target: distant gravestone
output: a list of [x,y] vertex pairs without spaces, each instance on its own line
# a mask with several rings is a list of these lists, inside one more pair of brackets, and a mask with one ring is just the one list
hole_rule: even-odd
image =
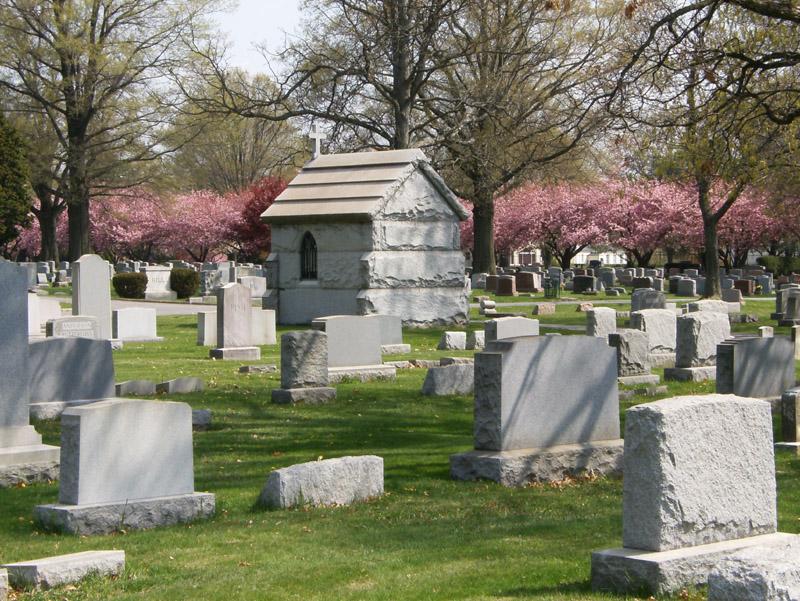
[[111,316],[109,263],[96,255],[83,255],[80,259],[72,264],[73,281],[72,310],[73,315],[80,316],[93,316],[98,319],[99,339],[107,340],[112,338]]
[[502,275],[498,276],[496,290],[495,292],[497,296],[517,296],[516,281],[515,276],[511,275]]
[[621,329],[614,333],[609,335],[608,340],[610,346],[616,350],[617,356],[617,371],[621,383],[628,384],[658,383],[659,377],[650,375],[649,348],[648,337],[647,333],[640,330],[630,329]]
[[763,398],[778,397],[786,390],[794,386],[796,378],[795,373],[794,345],[789,338],[782,337],[776,338],[748,338],[727,340],[717,345],[716,378],[716,392],[724,394],[735,394],[742,397],[759,397]]
[[631,328],[647,332],[650,349],[650,353],[674,353],[676,345],[677,316],[674,311],[666,309],[645,309],[631,312],[630,321]]
[[452,364],[428,369],[425,380],[422,387],[422,394],[428,396],[459,395],[472,394],[474,387],[474,365],[470,363],[463,364]]
[[663,292],[661,292],[646,288],[641,288],[634,291],[631,298],[631,312],[647,309],[664,309],[666,306],[666,298]]
[[172,290],[170,286],[170,280],[172,268],[165,266],[145,266],[140,269],[147,277],[147,284],[145,292],[145,299],[150,300],[177,300],[177,293]]
[[684,279],[677,280],[677,287],[676,292],[679,296],[692,297],[697,295],[697,284],[695,280],[689,279]]
[[29,376],[27,310],[27,272],[12,262],[0,262],[0,355],[0,487],[12,486],[27,482],[55,479],[58,473],[59,457],[59,447],[43,445],[41,437],[29,423]]
[[466,350],[467,338],[467,332],[462,332],[444,331],[442,334],[437,347],[438,350]]
[[71,338],[81,338],[100,339],[99,323],[96,317],[88,316],[75,315],[56,318],[47,321],[46,326],[46,337]]
[[375,314],[366,316],[365,319],[371,320],[377,323],[380,338],[381,350],[381,354],[403,354],[411,352],[411,345],[403,343],[402,326],[402,321],[400,317],[391,315],[386,315]]
[[[451,456],[451,475],[457,479],[490,478],[505,485],[520,485],[533,480],[557,480],[582,471],[613,472],[619,468],[622,446],[619,436],[618,394],[615,353],[603,340],[581,336],[544,336],[498,340],[487,344],[486,350],[475,355],[475,402],[474,451]],[[564,378],[564,365],[581,365],[580,377]]]
[[271,392],[272,403],[291,403],[302,401],[309,403],[321,403],[336,397],[336,389],[329,386],[328,357],[328,338],[326,333],[318,330],[288,332],[281,336],[281,388]]
[[671,594],[687,587],[704,584],[714,564],[737,549],[783,543],[789,535],[776,534],[777,520],[775,469],[772,445],[772,423],[770,407],[766,402],[729,395],[707,395],[696,397],[677,397],[636,406],[626,412],[623,496],[623,548],[597,552],[592,554],[592,586],[594,590],[628,593]]
[[252,298],[261,298],[265,296],[267,292],[267,280],[265,277],[257,276],[243,276],[238,278],[239,283],[243,285],[249,289]]
[[396,375],[396,367],[382,365],[380,322],[368,317],[342,315],[317,318],[312,321],[312,328],[324,331],[327,335],[327,355],[329,374],[332,382],[336,382],[346,377],[353,377],[365,380],[376,378],[394,379]]
[[121,529],[143,529],[186,522],[213,515],[215,504],[214,494],[194,493],[194,484],[191,407],[183,403],[122,399],[116,399],[68,409],[62,417],[62,462],[58,504],[35,507],[34,518],[43,528],[77,534],[105,534]]
[[587,311],[586,335],[601,338],[606,340],[610,334],[616,332],[617,328],[617,323],[616,312],[613,308],[605,307],[599,307]]
[[729,320],[727,314],[702,311],[682,315],[677,318],[676,355],[675,367],[665,369],[665,379],[684,381],[699,381],[715,379],[716,375],[716,359],[717,345],[730,337],[731,333]]
[[531,319],[523,317],[503,317],[494,319],[487,321],[484,325],[485,339],[485,343],[497,340],[521,336],[539,336],[539,320]]
[[796,444],[800,443],[800,388],[793,387],[783,393],[781,399],[781,412],[782,436],[783,442]]
[[573,290],[576,294],[596,290],[596,278],[588,275],[576,275],[573,279]]
[[259,360],[261,355],[260,348],[253,346],[252,339],[253,319],[249,289],[239,284],[230,283],[223,286],[217,290],[217,348],[210,350],[210,356],[215,359],[232,360]]
[[52,419],[58,417],[69,405],[85,403],[115,396],[115,383],[111,344],[106,340],[94,340],[83,338],[50,338],[42,340],[34,341],[29,344],[30,369],[29,373],[30,405],[31,415],[40,419]]
[[112,330],[113,338],[124,341],[139,342],[152,342],[164,340],[157,336],[157,318],[155,309],[141,308],[125,308],[112,311]]

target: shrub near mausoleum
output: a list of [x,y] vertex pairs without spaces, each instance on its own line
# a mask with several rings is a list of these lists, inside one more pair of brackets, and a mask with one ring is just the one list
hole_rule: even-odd
[[200,281],[198,272],[190,269],[172,269],[170,276],[170,286],[173,291],[177,293],[178,298],[184,299],[193,296],[198,290]]
[[128,298],[141,299],[145,298],[145,292],[147,285],[147,276],[143,273],[120,273],[113,276],[112,283],[114,289],[121,298]]

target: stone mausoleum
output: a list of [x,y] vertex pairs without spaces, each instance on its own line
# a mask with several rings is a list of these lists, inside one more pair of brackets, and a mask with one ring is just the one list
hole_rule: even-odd
[[271,225],[272,251],[268,261],[272,308],[277,308],[281,324],[302,324],[320,316],[385,314],[399,316],[405,324],[422,326],[466,322],[468,311],[464,258],[460,248],[460,222],[468,218],[468,213],[433,168],[422,151],[413,149],[349,154],[320,155],[310,161],[262,216],[263,220]]

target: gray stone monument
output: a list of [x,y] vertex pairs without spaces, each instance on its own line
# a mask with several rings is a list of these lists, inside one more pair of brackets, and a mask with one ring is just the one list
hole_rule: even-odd
[[381,322],[373,318],[361,316],[339,315],[322,317],[312,320],[312,328],[323,331],[327,334],[327,357],[330,382],[335,383],[347,378],[354,378],[363,381],[374,379],[396,379],[396,367],[389,365],[383,365],[381,355],[382,338],[380,330]]
[[666,380],[691,381],[713,380],[716,376],[716,357],[717,345],[724,341],[731,336],[730,324],[727,314],[703,311],[699,311],[683,315],[677,318],[676,352],[675,368],[665,368],[664,376]]
[[631,299],[631,312],[646,309],[664,309],[666,306],[666,298],[664,293],[648,288],[641,288],[634,290]]
[[192,414],[190,406],[184,403],[123,399],[115,399],[66,410],[62,417],[62,463],[58,504],[36,506],[33,519],[44,529],[83,535],[106,534],[122,529],[127,530],[144,529],[187,522],[214,515],[215,499],[214,494],[194,492],[192,433]]
[[427,396],[460,395],[472,394],[474,390],[474,365],[470,363],[463,364],[452,364],[429,368],[427,372],[425,380],[422,387],[422,394]]
[[[621,466],[622,442],[619,438],[619,407],[615,353],[604,340],[583,336],[546,336],[514,338],[489,342],[485,351],[475,355],[475,450],[451,456],[451,476],[456,479],[469,480],[482,478],[494,480],[508,486],[517,486],[533,481],[559,480],[567,475],[588,472],[604,474],[618,471]],[[580,373],[565,379],[564,365],[581,365]]]
[[660,382],[659,376],[651,373],[650,371],[648,334],[644,331],[632,329],[620,329],[615,333],[608,335],[608,344],[616,350],[618,380],[620,384],[629,385],[654,385]]
[[0,262],[0,361],[0,487],[13,486],[21,483],[57,479],[60,448],[42,444],[42,438],[29,423],[29,377],[27,311],[27,272],[16,264],[8,262]]
[[170,285],[171,267],[163,266],[145,266],[141,268],[141,272],[146,274],[147,278],[147,284],[145,292],[145,299],[150,300],[177,300],[177,293],[172,290]]
[[364,317],[367,319],[377,322],[380,335],[381,349],[381,354],[406,354],[411,352],[411,345],[403,343],[402,330],[402,320],[399,316],[372,314]]
[[592,553],[592,586],[594,590],[620,593],[665,595],[705,583],[712,568],[721,559],[743,548],[781,544],[794,535],[777,534],[776,480],[772,444],[772,421],[769,403],[728,395],[707,395],[696,397],[676,397],[633,407],[626,414],[623,497],[623,547]]
[[539,320],[522,317],[502,317],[487,321],[484,325],[485,339],[485,343],[508,338],[524,336],[539,336]]
[[79,405],[115,396],[115,379],[111,345],[108,340],[93,340],[85,338],[49,338],[30,342],[29,347],[30,368],[29,372],[30,414],[38,419],[55,419],[70,405]]
[[112,338],[110,298],[110,264],[97,255],[84,255],[77,261],[72,264],[73,279],[72,314],[78,316],[93,316],[98,319],[99,338],[107,340]]
[[269,476],[259,498],[260,504],[275,508],[286,508],[305,505],[320,506],[335,505],[340,506],[381,496],[384,491],[384,462],[380,456],[351,456],[299,464],[273,471]]
[[720,562],[708,576],[708,601],[791,601],[800,598],[800,537],[795,537],[795,540],[771,547],[751,548],[738,552]]
[[51,319],[46,322],[46,337],[71,338],[79,338],[100,339],[99,323],[96,317],[92,316],[87,316],[73,315]]
[[210,349],[210,358],[226,360],[259,360],[261,356],[260,348],[253,345],[253,316],[251,303],[250,290],[243,285],[230,283],[223,286],[217,290],[217,348]]
[[630,328],[647,332],[648,338],[651,367],[675,367],[675,357],[677,322],[677,316],[674,310],[667,309],[646,309],[630,313]]
[[608,307],[598,307],[587,311],[586,335],[603,339],[607,339],[609,335],[617,332],[617,325],[616,310]]
[[740,338],[728,340],[719,344],[717,348],[716,379],[716,392],[723,394],[733,394],[743,397],[770,398],[780,397],[784,391],[794,386],[796,382],[795,370],[794,345],[788,337],[773,337],[771,338]]
[[112,311],[112,332],[114,339],[133,342],[156,342],[164,340],[157,335],[157,317],[155,309],[141,308],[125,308]]
[[273,403],[292,403],[300,401],[311,403],[321,403],[336,397],[336,388],[329,387],[328,354],[328,338],[325,332],[314,330],[289,332],[281,336],[281,389],[273,389],[271,396]]

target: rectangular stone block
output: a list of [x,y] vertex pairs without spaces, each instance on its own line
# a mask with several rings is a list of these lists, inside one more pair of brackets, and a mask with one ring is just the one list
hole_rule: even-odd
[[[621,594],[627,593],[631,595],[674,595],[685,589],[704,586],[707,582],[711,571],[722,561],[738,551],[750,547],[783,546],[797,535],[776,533],[667,551],[655,552],[625,548],[611,549],[592,553],[591,581],[593,590]],[[739,597],[734,601],[746,601]]]
[[720,343],[717,348],[716,393],[733,394],[744,397],[778,397],[786,390],[794,385],[796,380],[795,371],[794,344],[787,338],[756,338],[734,339]]
[[336,389],[331,387],[303,387],[305,388],[283,389],[273,389],[271,393],[271,402],[278,404],[292,404],[300,402],[307,404],[321,404],[333,399],[336,397]]
[[252,310],[253,314],[252,318],[253,328],[253,345],[272,345],[277,343],[276,322],[276,313],[274,310],[254,308]]
[[320,506],[347,505],[382,495],[384,491],[384,463],[382,458],[377,456],[350,456],[299,464],[273,471],[269,476],[260,496],[260,503],[268,507],[285,508],[306,505]]
[[[622,329],[608,336],[608,344],[616,350],[618,376],[624,377],[648,375],[650,370],[648,334],[640,330],[628,329]],[[630,384],[639,383],[630,380]]]
[[143,267],[139,270],[147,276],[147,284],[144,297],[148,300],[173,300],[177,299],[177,293],[172,290],[170,285],[171,271],[172,267],[151,265]]
[[443,332],[437,347],[438,350],[466,350],[467,340],[467,332],[456,332],[446,331]]
[[78,338],[100,339],[99,324],[97,318],[89,316],[72,315],[74,316],[66,316],[48,320],[45,327],[45,333],[47,337]]
[[638,311],[646,309],[664,309],[666,304],[666,298],[664,293],[648,288],[640,288],[634,291],[631,298],[631,311]]
[[327,355],[328,367],[332,368],[371,365],[378,365],[382,364],[381,353],[381,343],[380,322],[367,317],[343,315],[324,317],[312,321],[312,328],[325,332],[327,336]]
[[200,312],[196,314],[198,319],[197,328],[197,345],[202,346],[217,347],[217,317],[216,312]]
[[631,328],[646,332],[651,353],[674,353],[676,345],[677,317],[674,311],[664,308],[662,309],[645,309],[631,312],[630,323]]
[[201,519],[213,517],[215,510],[215,495],[195,492],[182,495],[118,502],[83,505],[39,505],[34,508],[34,522],[44,530],[83,536],[102,535],[122,531],[141,530],[192,522]]
[[194,377],[182,377],[159,383],[156,387],[156,392],[166,394],[185,394],[189,393],[200,392],[204,390],[204,383],[200,378]]
[[400,317],[392,315],[388,315],[372,314],[363,317],[376,323],[380,337],[380,342],[381,346],[398,345],[403,345],[402,328],[402,321]]
[[156,383],[148,380],[131,380],[115,384],[115,396],[120,397],[124,397],[130,395],[143,396],[156,395]]
[[454,395],[463,395],[472,394],[474,387],[474,364],[452,364],[449,365],[431,368],[427,372],[425,380],[422,387],[422,394],[431,396]]
[[252,324],[252,309],[249,289],[239,284],[227,284],[217,290],[217,347],[221,349],[231,349],[239,347],[253,347]]
[[288,389],[327,387],[329,383],[328,366],[328,338],[326,333],[318,330],[309,330],[284,333],[281,338],[281,389]]
[[113,338],[125,341],[157,341],[162,339],[157,336],[157,329],[156,310],[145,308],[126,308],[112,311],[112,332]]
[[[488,343],[485,351],[475,355],[475,448],[479,450],[515,450],[619,438],[619,408],[615,352],[603,340],[582,336],[549,336],[506,339]],[[564,378],[564,365],[581,365],[580,377]]]
[[15,263],[0,261],[0,328],[0,394],[0,429],[7,427],[23,427],[29,425],[29,369],[27,348],[28,342],[28,331],[27,318],[28,312],[27,271]]
[[31,342],[29,346],[30,369],[29,374],[30,400],[31,404],[64,403],[110,398],[115,396],[115,383],[111,344],[106,340],[92,340],[84,338],[50,338]]
[[610,334],[616,333],[617,328],[617,323],[616,312],[613,308],[603,307],[599,307],[587,311],[586,335],[600,338],[606,340]]
[[780,601],[800,599],[800,536],[779,545],[759,547],[750,547],[737,552],[721,561],[710,573],[708,579],[708,601]]
[[775,473],[772,444],[772,425],[770,405],[766,402],[729,395],[707,395],[695,397],[676,397],[633,407],[626,412],[623,499],[623,543],[625,547],[651,551],[665,551],[776,532],[777,518]]
[[67,409],[62,416],[62,431],[61,478],[59,494],[60,503],[70,505],[82,505],[106,503],[190,494],[194,489],[191,409],[188,404],[160,401],[118,399]]
[[730,324],[727,314],[701,311],[683,315],[677,318],[676,355],[676,367],[680,368],[689,367],[697,367],[714,365],[716,361],[716,353],[717,345],[731,336]]
[[121,550],[108,550],[106,551],[89,551],[51,557],[23,562],[8,564],[3,566],[8,572],[10,582],[16,588],[47,589],[68,584],[76,583],[91,575],[109,576],[118,575],[125,569],[125,552]]
[[485,344],[495,340],[524,336],[539,336],[539,320],[531,319],[523,317],[500,317],[488,321],[484,324]]

